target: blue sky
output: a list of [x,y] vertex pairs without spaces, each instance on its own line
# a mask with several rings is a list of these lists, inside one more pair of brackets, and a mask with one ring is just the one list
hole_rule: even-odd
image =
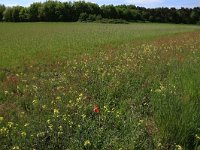
[[[176,8],[185,7],[200,7],[200,0],[85,0],[88,1],[93,2],[99,4],[99,5],[108,4],[112,4],[116,5],[123,4],[135,4],[136,6],[153,7],[178,7]],[[29,6],[31,3],[40,1],[43,2],[47,0],[0,0],[0,4],[5,4],[7,6],[12,6],[16,5]],[[62,1],[68,1],[66,0],[59,0]]]

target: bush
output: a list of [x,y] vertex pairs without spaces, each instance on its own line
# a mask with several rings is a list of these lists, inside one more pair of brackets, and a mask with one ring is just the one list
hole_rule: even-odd
[[82,22],[87,20],[88,16],[88,14],[86,13],[81,13],[79,17],[79,21]]
[[104,19],[106,18],[99,20],[100,23],[104,23],[117,24],[128,24],[128,21],[121,19]]
[[96,21],[96,15],[90,14],[89,15],[87,19],[88,22],[91,22]]

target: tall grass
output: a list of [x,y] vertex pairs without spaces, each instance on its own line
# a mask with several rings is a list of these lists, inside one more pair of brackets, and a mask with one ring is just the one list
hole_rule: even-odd
[[59,59],[62,60],[73,58],[80,54],[89,53],[96,53],[96,52],[105,50],[108,45],[117,46],[123,43],[134,42],[137,40],[143,40],[151,38],[183,32],[196,30],[199,27],[195,26],[178,25],[162,24],[140,24],[138,23],[126,25],[101,24],[89,23],[85,24],[81,23],[20,23],[16,24],[10,23],[0,23],[0,30],[0,67],[14,67],[32,63],[33,64],[38,64],[42,63],[45,64],[49,62],[54,62]]
[[199,73],[200,45],[199,40],[200,36],[199,32],[192,32],[171,36],[161,37],[154,40],[137,43],[126,43],[116,46],[109,45],[109,50],[91,54],[86,54],[80,55],[73,59],[63,61],[59,59],[54,63],[40,64],[30,64],[17,69],[2,72],[0,86],[0,135],[1,149],[137,149],[164,149],[175,149],[198,150],[200,142],[200,125],[199,120],[200,116],[199,103]]

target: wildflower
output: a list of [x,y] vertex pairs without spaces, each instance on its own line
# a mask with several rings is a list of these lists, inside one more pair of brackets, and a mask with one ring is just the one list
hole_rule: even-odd
[[37,135],[37,137],[41,137],[45,136],[45,132],[39,132]]
[[93,110],[95,113],[99,113],[99,107],[97,106],[95,106]]
[[24,127],[30,126],[29,125],[29,123],[25,123]]
[[53,130],[53,125],[51,124],[48,126],[50,130]]
[[24,132],[21,132],[21,136],[24,137],[26,137],[26,132],[22,131]]
[[83,114],[80,116],[84,119],[87,117],[85,116],[87,115]]
[[163,146],[162,145],[160,142],[156,145],[159,147]]
[[45,109],[46,109],[46,105],[42,105],[42,108]]
[[4,134],[9,132],[8,131],[6,127],[2,127],[0,130],[0,134]]
[[12,122],[8,122],[8,127],[12,128],[10,127],[12,127],[14,123]]
[[62,135],[64,133],[62,132],[58,132],[58,136]]
[[63,127],[61,125],[57,128],[61,131],[63,130]]
[[61,99],[61,97],[59,96],[55,98],[57,99],[56,100],[60,101]]
[[144,120],[139,120],[138,126],[139,125],[143,124]]
[[49,120],[48,118],[47,123],[50,124],[50,119]]
[[8,91],[4,91],[4,92],[6,96],[9,92]]
[[38,104],[38,100],[34,100],[32,101],[33,105],[37,105]]
[[177,150],[183,150],[183,149],[180,145],[176,145]]
[[66,121],[67,120],[67,116],[65,115],[62,116],[64,121]]
[[0,117],[0,122],[3,121],[4,118],[2,117]]
[[195,136],[197,140],[200,140],[200,136],[199,136],[196,134]]
[[91,144],[92,143],[88,140],[87,139],[84,143],[84,146],[90,146]]
[[80,93],[79,97],[83,97],[83,95],[84,94]]
[[155,92],[157,93],[161,93],[162,92],[161,89],[156,89]]
[[54,109],[54,113],[55,115],[59,114],[59,110],[58,109]]
[[11,149],[16,150],[20,150],[19,146],[15,146]]

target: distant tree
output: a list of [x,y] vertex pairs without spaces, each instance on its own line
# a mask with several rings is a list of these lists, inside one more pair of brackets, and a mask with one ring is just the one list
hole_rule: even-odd
[[12,21],[15,22],[19,22],[20,20],[20,16],[19,16],[21,9],[22,9],[24,8],[20,6],[16,6],[11,9],[13,9],[12,14]]
[[94,14],[89,14],[88,19],[87,17],[87,21],[91,22],[96,21],[96,15]]
[[101,7],[102,11],[102,16],[105,18],[114,19],[118,18],[118,14],[116,8],[112,5],[107,5],[109,6],[104,5]]
[[80,22],[85,21],[86,21],[88,17],[88,14],[86,13],[81,13],[79,17],[79,21],[82,21]]
[[12,15],[13,13],[13,8],[11,7],[7,7],[3,14],[3,20],[11,22],[13,21]]
[[6,9],[4,5],[0,5],[0,21],[4,20],[3,19],[3,13],[5,10]]
[[101,15],[97,15],[96,17],[96,21],[102,20],[103,19]]
[[200,19],[200,7],[195,7],[197,8],[194,8],[191,12],[190,16],[191,20],[191,23],[196,24]]
[[63,21],[69,21],[67,22],[72,21],[73,21],[72,14],[73,13],[72,10],[72,3],[70,2],[64,2],[63,5],[64,9],[62,10],[64,11],[63,14]]
[[82,1],[68,2],[62,2],[51,0],[47,0],[46,2],[40,3],[34,3],[30,5],[30,6],[26,8],[19,6],[5,8],[5,5],[0,5],[0,21],[2,21],[2,17],[6,21],[11,21],[15,22],[22,21],[22,22],[27,21],[68,21],[66,22],[72,21],[76,21],[80,20],[81,21],[85,20],[87,21],[102,20],[102,18],[108,22],[114,19],[117,23],[119,20],[136,21],[148,21],[152,22],[173,23],[195,24],[200,22],[200,7],[190,8],[183,8],[179,9],[173,8],[151,8],[137,7],[134,5],[120,5],[116,6],[112,5],[104,5],[100,7],[96,4],[89,2]]
[[72,17],[74,21],[77,21],[81,13],[93,14],[98,15],[96,14],[100,14],[101,10],[99,6],[96,4],[88,2],[80,1],[76,2],[74,2],[72,6],[73,15]]
[[19,17],[20,21],[25,22],[29,21],[30,19],[30,15],[28,11],[28,8],[22,8],[19,13]]
[[168,18],[169,16],[169,22],[172,23],[180,23],[181,21],[178,11],[177,12],[176,8],[171,8],[169,11]]
[[41,15],[39,11],[42,5],[42,3],[33,3],[33,5],[32,3],[28,9],[29,17],[30,21],[34,21],[33,22],[37,21],[41,21],[40,17],[41,19]]

